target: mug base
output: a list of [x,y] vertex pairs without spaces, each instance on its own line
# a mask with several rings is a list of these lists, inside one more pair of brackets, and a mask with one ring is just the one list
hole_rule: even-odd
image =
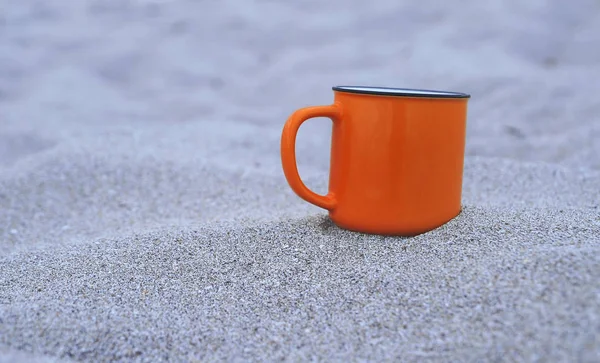
[[339,228],[354,232],[373,235],[391,236],[400,237],[413,237],[436,229],[446,224],[460,215],[462,208],[457,212],[450,216],[440,220],[439,219],[428,223],[397,226],[386,226],[364,225],[359,222],[350,222],[339,221],[329,213],[330,220]]

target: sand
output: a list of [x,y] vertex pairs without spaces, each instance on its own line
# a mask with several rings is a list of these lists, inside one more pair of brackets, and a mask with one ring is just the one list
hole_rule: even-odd
[[[600,87],[600,5],[599,1],[464,1],[460,5],[430,0],[416,2],[306,1],[299,2],[237,1],[3,1],[0,7],[0,362],[139,361],[545,361],[592,362],[600,360]],[[462,213],[448,224],[413,238],[382,237],[345,231],[331,224],[325,211],[301,201],[288,187],[280,167],[279,139],[284,120],[297,107],[330,103],[336,84],[376,85],[453,90],[470,93]],[[297,151],[301,175],[315,192],[326,192],[331,123],[317,118],[301,127]]]

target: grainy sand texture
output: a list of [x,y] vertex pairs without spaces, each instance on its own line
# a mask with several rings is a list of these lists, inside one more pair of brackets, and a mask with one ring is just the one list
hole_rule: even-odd
[[[0,0],[0,362],[205,361],[599,362],[600,356],[600,4],[597,0],[392,1],[331,0],[275,1],[94,0],[65,1]],[[470,94],[462,213],[446,225],[413,238],[382,237],[349,232],[332,225],[324,211],[299,199],[289,188],[281,170],[279,144],[283,122],[298,107],[331,103],[334,84],[420,88],[461,91]],[[301,127],[297,148],[300,172],[309,187],[322,194],[327,190],[331,122],[315,118]]]

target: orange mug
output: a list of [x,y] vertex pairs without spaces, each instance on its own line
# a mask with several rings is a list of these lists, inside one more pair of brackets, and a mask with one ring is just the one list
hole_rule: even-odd
[[[379,87],[335,86],[333,104],[298,109],[286,120],[281,139],[281,155],[283,171],[292,190],[305,201],[328,210],[330,219],[339,227],[356,232],[385,235],[413,236],[435,229],[460,214],[465,144],[468,94],[453,92]],[[313,117],[327,117],[333,121],[330,162],[329,189],[327,195],[320,195],[308,189],[299,176],[295,154],[296,133],[303,122]]]

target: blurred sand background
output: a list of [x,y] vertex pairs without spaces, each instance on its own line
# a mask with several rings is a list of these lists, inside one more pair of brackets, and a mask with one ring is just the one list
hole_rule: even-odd
[[[359,360],[442,361],[599,361],[600,355],[600,0],[504,1],[236,1],[130,0],[64,1],[0,0],[0,362],[29,361]],[[324,211],[302,201],[289,190],[280,167],[279,138],[284,121],[298,107],[331,103],[333,85],[346,84],[452,90],[470,93],[463,213],[444,227],[412,239],[386,238],[351,233],[331,226]],[[308,186],[323,194],[327,189],[331,123],[326,119],[313,119],[301,127],[297,148],[300,171]]]

